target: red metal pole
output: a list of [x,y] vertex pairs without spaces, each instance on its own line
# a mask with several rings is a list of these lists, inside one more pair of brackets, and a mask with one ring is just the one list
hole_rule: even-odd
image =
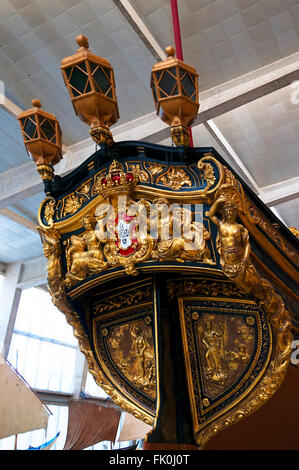
[[183,55],[181,39],[180,25],[179,20],[178,11],[177,0],[171,0],[172,19],[173,23],[174,37],[175,41],[176,55],[178,59],[183,61]]
[[[175,43],[176,55],[178,59],[183,61],[183,55],[181,38],[180,27],[178,11],[177,0],[171,0],[171,4],[172,16],[174,35]],[[193,147],[193,139],[191,127],[189,127],[190,145],[190,147]]]

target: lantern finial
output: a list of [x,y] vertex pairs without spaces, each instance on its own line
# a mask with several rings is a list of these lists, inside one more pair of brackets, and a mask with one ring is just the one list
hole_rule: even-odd
[[166,53],[168,57],[174,57],[176,52],[174,47],[172,46],[167,46],[165,50]]
[[89,47],[89,43],[88,38],[84,35],[79,35],[76,37],[76,41],[79,47],[81,48],[88,49]]
[[41,106],[41,101],[37,99],[33,99],[32,102],[33,107],[40,108],[41,108],[42,104]]

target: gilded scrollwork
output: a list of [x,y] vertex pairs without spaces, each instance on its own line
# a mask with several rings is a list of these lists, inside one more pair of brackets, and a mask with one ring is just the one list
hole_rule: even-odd
[[289,229],[293,234],[296,238],[299,238],[299,232],[297,228],[292,226],[290,226]]
[[86,199],[89,199],[89,194],[91,186],[91,181],[87,181],[79,187],[76,191],[77,194],[82,195],[86,197]]
[[[278,228],[268,221],[265,217],[257,208],[249,198],[247,198],[247,214],[250,221],[251,222],[261,228],[277,245],[295,264],[299,266],[299,257],[298,253],[291,246],[282,236]],[[290,229],[296,237],[298,234],[298,230],[296,235],[296,228],[295,231]]]
[[210,163],[202,161],[199,161],[198,164],[198,168],[201,172],[203,176],[203,179],[207,182],[206,189],[207,190],[212,186],[215,184],[216,178],[213,167]]
[[190,280],[182,281],[172,281],[167,284],[168,294],[169,298],[172,299],[176,296],[178,297],[183,296],[195,296],[202,295],[200,296],[218,297],[222,296],[236,298],[244,298],[244,292],[235,285],[234,283],[220,280],[215,281],[202,279],[199,281]]
[[104,300],[97,303],[94,307],[94,313],[99,314],[108,312],[112,310],[117,310],[121,308],[126,308],[142,303],[147,302],[152,300],[151,288],[152,287],[148,286],[143,289],[138,289],[131,292],[127,292],[126,294],[120,294]]
[[54,199],[50,199],[46,204],[44,207],[44,218],[49,226],[52,226],[53,224],[53,220],[55,213],[55,208],[56,206],[55,201]]
[[165,169],[165,166],[160,165],[155,163],[149,163],[148,162],[147,167],[153,178],[154,177],[155,177]]
[[142,167],[139,163],[128,163],[127,166],[129,172],[133,172],[137,174],[138,174],[139,180],[141,182],[148,182],[150,178],[149,175]]

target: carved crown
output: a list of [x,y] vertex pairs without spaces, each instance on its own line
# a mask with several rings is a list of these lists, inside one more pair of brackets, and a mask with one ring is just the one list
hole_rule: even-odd
[[118,162],[117,160],[113,160],[106,175],[99,180],[98,185],[99,191],[103,197],[106,197],[116,193],[125,193],[130,192],[133,188],[140,180],[138,173],[134,171],[125,172],[122,163]]

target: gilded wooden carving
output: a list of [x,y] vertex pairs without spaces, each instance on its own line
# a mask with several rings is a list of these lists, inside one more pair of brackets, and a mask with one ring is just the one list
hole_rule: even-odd
[[165,186],[175,190],[179,190],[184,186],[192,187],[192,182],[190,178],[182,168],[176,168],[172,167],[167,173],[157,179],[157,185],[160,182]]
[[146,324],[144,320],[136,320],[130,324],[129,323],[112,328],[111,334],[107,342],[107,348],[113,361],[122,374],[136,387],[140,389],[154,399],[156,398],[156,385],[155,362],[153,339],[151,328]]
[[254,335],[247,324],[245,318],[238,318],[221,315],[205,315],[202,324],[198,326],[196,332],[199,345],[199,354],[203,359],[202,367],[203,371],[203,391],[213,399],[222,393],[233,384],[242,373],[246,367],[252,354],[254,346]]
[[[203,448],[211,436],[212,428],[217,432],[222,429],[222,424],[233,412],[237,412],[239,406],[251,393],[252,389],[262,378],[271,356],[273,346],[270,326],[264,312],[259,309],[255,302],[245,299],[239,300],[208,297],[183,297],[178,297],[179,301],[185,359],[193,419],[194,430],[198,445]],[[219,423],[216,431],[215,423]]]
[[[171,265],[178,278],[168,280],[168,300],[178,304],[195,434],[197,445],[201,448],[218,432],[254,412],[273,395],[283,381],[289,363],[291,338],[291,319],[282,299],[274,289],[271,283],[258,272],[252,261],[249,235],[251,226],[243,223],[245,219],[259,226],[289,257],[292,251],[256,209],[248,205],[242,186],[229,169],[213,161],[212,155],[205,155],[198,163],[196,172],[193,167],[136,161],[122,162],[115,160],[106,168],[94,170],[94,174],[60,199],[47,198],[40,210],[40,232],[48,262],[48,285],[53,301],[66,315],[67,321],[72,325],[96,382],[124,409],[148,423],[153,424],[158,383],[153,328],[153,301],[151,284],[139,289],[130,289],[93,300],[91,319],[92,341],[82,326],[82,321],[71,305],[72,293],[86,284],[86,293],[90,281],[111,272],[132,282],[148,268],[157,272],[163,265],[167,273]],[[192,206],[185,207],[182,202],[193,203],[198,201],[207,209],[199,221]],[[197,268],[200,277],[186,278],[186,267]],[[173,205],[173,210],[163,212],[163,208]],[[202,277],[208,272],[212,278]],[[156,213],[150,210],[155,205]]]
[[65,279],[65,283],[68,288],[80,281],[86,278],[87,275],[95,274],[107,267],[107,264],[104,259],[102,246],[95,233],[95,227],[96,221],[91,215],[87,215],[82,222],[85,232],[80,236],[72,235],[68,241],[66,248],[66,253],[67,271]]
[[[247,230],[243,225],[236,222],[237,213],[235,203],[227,201],[226,197],[219,197],[214,203],[207,214],[210,218],[218,227],[218,250],[220,254],[220,262],[225,273],[231,277],[240,275],[246,267],[248,262],[250,251],[249,239]],[[220,204],[222,205],[222,219],[218,218],[215,213]]]

